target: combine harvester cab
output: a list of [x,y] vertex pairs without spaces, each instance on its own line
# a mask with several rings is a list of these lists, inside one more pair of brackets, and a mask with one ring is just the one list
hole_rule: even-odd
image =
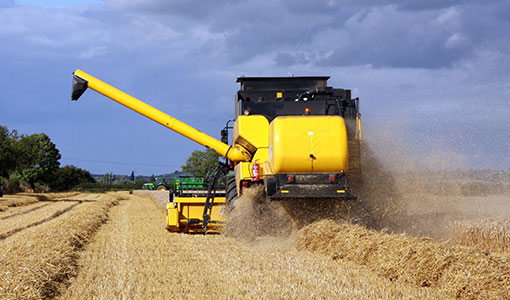
[[[78,69],[74,74],[72,100],[78,100],[88,87],[172,130],[216,152],[227,159],[227,163],[220,163],[210,180],[205,198],[203,193],[178,194],[169,205],[167,223],[170,228],[195,232],[194,225],[200,224],[203,230],[219,231],[223,220],[220,209],[225,202],[229,206],[248,186],[264,184],[266,195],[272,200],[309,199],[315,201],[329,199],[348,200],[357,198],[349,189],[348,180],[361,180],[361,117],[358,98],[352,99],[350,90],[327,87],[327,76],[304,77],[240,77],[237,81],[242,85],[236,96],[235,107],[235,122],[233,127],[226,126],[221,132],[221,141],[206,134]],[[225,196],[219,196],[215,189],[220,178],[230,171],[236,175],[226,177]],[[233,128],[232,145],[228,144],[228,129]],[[200,205],[204,214],[197,218]]]

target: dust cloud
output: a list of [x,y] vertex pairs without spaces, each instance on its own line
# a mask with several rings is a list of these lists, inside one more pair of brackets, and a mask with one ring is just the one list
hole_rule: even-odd
[[478,171],[470,170],[469,158],[450,149],[438,139],[434,140],[429,137],[417,139],[403,130],[379,128],[373,131],[363,143],[363,176],[362,181],[354,184],[353,188],[358,197],[356,212],[359,223],[376,230],[386,229],[391,232],[430,237],[442,240],[450,240],[456,233],[452,231],[452,224],[460,221],[469,222],[483,218],[499,216],[510,217],[510,204],[508,200],[510,182],[504,180],[499,183],[493,182],[495,171]]
[[247,241],[254,241],[259,237],[263,236],[278,237],[286,237],[290,236],[293,230],[293,226],[290,218],[286,213],[281,203],[275,201],[271,201],[266,197],[263,185],[247,188],[241,196],[235,200],[234,204],[227,215],[227,224],[224,230],[225,235]]
[[318,199],[271,201],[265,197],[263,187],[248,188],[236,202],[227,219],[225,234],[247,240],[254,240],[261,236],[286,237],[293,235],[298,230],[308,225],[324,219],[357,224],[379,231],[383,230],[393,233],[403,233],[416,236],[425,236],[443,240],[450,240],[456,233],[452,231],[452,224],[496,216],[510,217],[510,205],[508,199],[510,192],[510,182],[496,186],[488,181],[484,181],[467,168],[468,160],[465,156],[455,153],[437,142],[419,140],[419,145],[400,130],[386,130],[379,128],[371,133],[363,142],[363,171],[361,180],[349,182],[350,190],[359,197],[354,201],[326,201]]

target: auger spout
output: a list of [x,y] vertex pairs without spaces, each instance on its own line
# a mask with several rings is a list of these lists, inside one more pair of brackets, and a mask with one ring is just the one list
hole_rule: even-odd
[[237,145],[234,147],[226,144],[163,112],[128,94],[80,70],[75,70],[73,78],[73,83],[72,100],[78,100],[88,87],[103,95],[168,128],[208,148],[212,149],[220,155],[229,159],[234,162],[251,161],[251,154],[241,146]]

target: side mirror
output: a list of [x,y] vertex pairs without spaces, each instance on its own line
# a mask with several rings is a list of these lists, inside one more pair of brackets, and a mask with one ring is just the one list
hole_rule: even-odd
[[226,129],[221,130],[221,141],[226,144],[228,144],[228,129],[224,128]]

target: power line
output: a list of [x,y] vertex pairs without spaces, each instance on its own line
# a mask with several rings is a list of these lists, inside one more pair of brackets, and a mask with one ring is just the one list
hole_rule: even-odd
[[107,164],[124,165],[145,166],[165,167],[170,168],[179,167],[181,166],[173,165],[167,165],[148,163],[135,163],[127,162],[109,161],[97,160],[85,159],[66,157],[68,158],[61,158],[62,160],[73,161],[93,162]]

